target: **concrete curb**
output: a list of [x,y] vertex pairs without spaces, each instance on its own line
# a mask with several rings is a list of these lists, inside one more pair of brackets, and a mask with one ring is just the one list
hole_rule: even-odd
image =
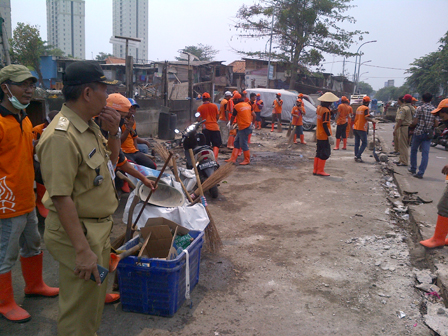
[[[433,200],[432,203],[417,205],[409,205],[409,217],[412,228],[419,239],[429,239],[433,235],[435,228],[435,221],[437,217],[437,206],[438,200]],[[448,267],[445,260],[448,260],[448,248],[426,249],[417,242],[415,242],[418,248],[424,253],[425,259],[429,265],[432,272],[437,275],[437,281],[436,285],[440,287],[441,294],[445,302],[448,302]],[[403,191],[419,191],[408,177],[412,178],[407,171],[407,167],[403,167],[398,171],[398,167],[394,167],[395,173],[393,175],[395,183],[401,195],[403,195]],[[379,137],[383,149],[387,154],[390,150],[383,138]]]

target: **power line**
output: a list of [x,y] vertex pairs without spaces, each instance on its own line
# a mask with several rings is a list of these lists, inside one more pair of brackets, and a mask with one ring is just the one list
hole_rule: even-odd
[[[377,65],[362,64],[363,66],[372,67],[387,69],[396,70],[405,71],[409,69],[395,68],[391,67],[375,66]],[[323,64],[341,63],[344,61],[336,61],[332,62],[326,62],[320,64]],[[354,63],[356,62],[346,60],[345,62],[348,63]]]

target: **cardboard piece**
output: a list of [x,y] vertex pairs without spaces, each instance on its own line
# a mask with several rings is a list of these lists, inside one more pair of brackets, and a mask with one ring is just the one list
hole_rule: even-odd
[[142,255],[143,256],[149,258],[158,258],[162,259],[171,260],[177,257],[177,253],[173,246],[174,238],[177,233],[177,226],[174,230],[174,235],[173,235],[169,226],[167,225],[158,225],[154,226],[146,226],[140,229],[141,236],[145,239],[150,235],[148,243]]
[[179,225],[176,223],[172,221],[162,217],[158,217],[154,218],[148,218],[145,227],[167,225],[171,229],[171,233],[175,236],[174,234],[177,227],[177,234],[183,236],[181,235],[185,235],[189,233],[189,229]]

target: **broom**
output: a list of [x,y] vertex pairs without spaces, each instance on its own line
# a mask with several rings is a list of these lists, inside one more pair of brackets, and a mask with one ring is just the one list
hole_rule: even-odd
[[[134,200],[129,210],[129,214],[127,228],[126,232],[124,233],[115,240],[112,245],[114,246],[118,245],[118,247],[123,244],[117,245],[121,242],[126,242],[131,239],[137,223],[141,216],[153,192],[151,188],[151,190],[148,194],[148,196],[145,201],[135,221],[131,227],[133,211],[135,206],[139,202],[137,194],[134,196]],[[169,161],[170,161],[173,154],[169,152],[169,156],[159,174],[154,184],[154,188],[156,188],[159,180],[163,174]]]
[[[229,162],[224,165],[219,167],[211,176],[206,179],[202,185],[202,189],[204,193],[215,186],[230,175],[231,175],[236,168],[236,164],[235,166],[232,162]],[[199,188],[194,191],[195,196],[199,196],[200,194]]]
[[[222,242],[217,229],[213,218],[209,210],[207,205],[205,203],[205,208],[210,221],[205,230],[206,242],[208,248],[210,252],[214,253],[218,251],[222,246]],[[204,197],[204,193],[202,187],[201,181],[199,175],[196,165],[196,163],[192,149],[189,149],[189,151],[193,167],[194,167],[195,173],[197,180],[197,182],[201,197]]]
[[[154,146],[154,151],[161,157],[162,161],[166,162],[170,154],[167,148],[163,145],[159,143],[155,143]],[[169,166],[172,167],[172,162],[169,162]]]
[[293,130],[290,135],[288,141],[287,146],[288,148],[292,146],[294,138],[296,126],[294,126]]
[[288,130],[286,136],[287,137],[289,137],[291,133],[292,128],[293,130],[292,122],[292,120],[289,124]]

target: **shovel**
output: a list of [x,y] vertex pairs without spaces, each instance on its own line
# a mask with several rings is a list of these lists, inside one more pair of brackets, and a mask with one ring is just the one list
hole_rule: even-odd
[[120,254],[111,253],[110,256],[109,268],[109,272],[111,272],[115,271],[117,267],[119,262],[123,259],[134,254],[141,249],[143,244],[141,243],[140,243],[135,246],[127,250]]
[[378,162],[380,161],[378,156],[376,152],[376,139],[375,134],[376,126],[376,122],[374,122],[373,125],[373,155],[376,161]]

